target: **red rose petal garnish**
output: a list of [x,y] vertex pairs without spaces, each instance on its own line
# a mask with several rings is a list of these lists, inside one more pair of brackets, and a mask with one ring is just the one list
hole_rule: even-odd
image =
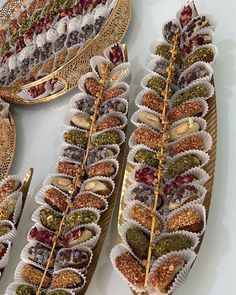
[[193,15],[193,13],[192,9],[190,5],[185,5],[180,14],[180,21],[182,26],[186,26],[191,20]]

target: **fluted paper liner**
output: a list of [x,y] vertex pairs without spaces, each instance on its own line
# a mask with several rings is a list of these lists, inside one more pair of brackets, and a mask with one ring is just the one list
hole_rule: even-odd
[[165,22],[162,27],[162,34],[163,38],[168,44],[172,45],[173,44],[169,42],[165,37],[165,32],[164,28],[166,24],[170,23],[168,22],[173,22],[174,24],[178,26],[178,27],[181,32],[181,25],[179,19],[175,18],[171,18],[173,19],[170,19],[166,21]]
[[132,124],[134,124],[137,128],[141,128],[146,127],[153,130],[157,132],[161,130],[163,125],[162,126],[161,119],[160,120],[160,129],[155,129],[151,126],[145,123],[143,123],[139,121],[139,117],[140,113],[146,112],[144,113],[152,114],[158,117],[160,117],[160,114],[149,109],[148,110],[144,107],[145,108],[141,107],[138,111],[134,112],[130,120]]
[[152,57],[154,58],[159,57],[157,56],[164,57],[159,55],[156,54],[156,50],[157,46],[162,45],[166,45],[170,47],[170,44],[165,41],[161,39],[159,39],[157,40],[152,42],[149,50]]
[[121,87],[125,89],[125,92],[115,97],[116,98],[123,98],[128,99],[129,97],[130,86],[127,83],[123,82],[118,82],[116,83],[112,86],[107,88],[105,91],[105,92],[112,89],[116,88]]
[[201,138],[203,142],[204,147],[203,151],[207,152],[208,151],[211,149],[212,145],[212,138],[210,134],[208,132],[204,131],[199,131],[189,134],[185,135],[178,139],[168,144],[169,149],[170,148],[176,144],[179,143],[185,139],[192,136]]
[[[206,81],[210,82],[212,78],[213,74],[213,70],[211,66],[207,63],[202,61],[199,61],[193,64],[188,68],[183,71],[180,76],[178,82],[178,87],[181,89],[186,87],[190,85],[192,84],[190,83],[196,82],[200,80],[201,81]],[[203,67],[207,74],[206,76],[197,78],[198,79],[193,80],[189,83],[187,83],[187,85],[182,85],[180,82],[183,77],[186,78],[186,75],[188,75],[192,72],[195,72],[199,67]],[[186,83],[186,81],[184,82]]]
[[0,99],[0,103],[3,107],[3,108],[0,112],[0,113],[3,117],[4,118],[8,118],[9,108],[10,105],[9,104],[5,102]]
[[[120,64],[113,68],[110,74],[110,80],[109,84],[112,86],[116,84],[117,83],[122,82],[126,82],[124,83],[130,84],[131,80],[131,76],[130,63],[126,62],[121,64]],[[118,78],[114,79],[113,75],[117,75],[116,73],[119,73],[117,77]]]
[[10,180],[16,180],[21,183],[21,185],[13,192],[9,195],[9,196],[14,193],[17,192],[19,192],[22,186],[22,181],[20,177],[17,175],[10,175],[0,181],[0,187],[4,184]]
[[5,220],[4,221],[0,221],[0,226],[2,225],[6,225],[10,227],[11,227],[11,228],[10,232],[2,236],[0,236],[0,242],[4,242],[8,241],[13,242],[15,238],[17,233],[16,229],[14,225],[11,221]]
[[[79,168],[81,164],[80,165],[77,161],[70,159],[66,159],[68,158],[61,157],[56,165],[55,170],[56,173],[59,173],[58,168],[59,161],[60,162],[66,163],[65,162],[69,164],[72,164],[74,167],[75,169],[77,165],[77,168]],[[66,174],[66,175],[74,177],[75,176],[69,175],[71,174]]]
[[90,224],[83,225],[75,227],[71,230],[67,232],[64,236],[66,237],[66,235],[82,227],[83,227],[94,232],[96,234],[88,240],[81,243],[75,246],[70,247],[68,248],[73,248],[78,246],[82,246],[87,247],[91,249],[93,249],[96,245],[98,241],[101,234],[101,227],[98,225],[94,223],[90,223]]
[[16,203],[13,212],[13,214],[11,214],[13,224],[16,225],[17,222],[21,214],[22,206],[22,192],[18,191],[15,192],[5,198],[4,200],[0,205],[0,207],[2,207],[11,200],[16,200]]
[[[119,45],[122,49],[123,53],[124,52],[125,44],[120,43],[116,42],[117,43],[114,43],[106,48],[103,53],[106,58],[110,60],[109,57],[109,53],[111,49],[114,45],[119,44]],[[117,1],[113,0],[108,0],[110,2],[114,2],[114,3]]]
[[[195,203],[193,202],[191,202],[184,205],[179,208],[174,210],[170,213],[166,219],[166,229],[167,233],[168,231],[167,223],[169,219],[170,219],[179,213],[184,211],[193,210],[197,211],[200,215],[203,222],[203,226],[202,230],[198,233],[196,233],[199,237],[202,236],[205,231],[206,227],[206,209],[204,205]],[[171,232],[174,233],[175,231]]]
[[[81,272],[74,268],[68,268],[70,267],[63,269],[62,270],[58,270],[53,272],[53,276],[63,271],[69,270],[72,271],[77,274],[83,279],[83,283],[80,287],[74,288],[64,288],[63,290],[67,291],[71,291],[76,293],[77,294],[83,289],[86,283],[86,279],[85,275],[81,273]],[[54,288],[50,288],[50,291],[55,290],[59,289],[58,288],[52,289]]]
[[[110,254],[110,256],[111,262],[114,268],[119,274],[121,277],[129,286],[133,291],[141,293],[146,291],[146,287],[140,288],[136,286],[130,282],[129,281],[122,273],[122,272],[119,271],[116,266],[116,257],[117,257],[127,252],[129,252],[131,255],[129,248],[127,247],[123,244],[117,244],[112,250]],[[145,269],[144,267],[144,271],[145,273]]]
[[208,81],[199,79],[200,80],[196,81],[193,82],[189,85],[185,87],[180,90],[176,91],[174,95],[173,95],[171,99],[172,103],[172,105],[176,105],[174,103],[176,98],[181,94],[195,87],[199,86],[203,86],[207,89],[208,93],[209,94],[205,97],[198,97],[206,100],[214,95],[215,91],[215,89],[213,85],[209,82]]
[[[128,221],[127,222],[135,220],[138,224],[143,225],[138,221],[133,219],[130,213],[130,210],[136,205],[140,205],[145,208],[150,210],[150,216],[152,212],[152,210],[148,206],[141,202],[137,200],[136,200],[129,202],[125,208],[124,208],[122,216],[123,216],[124,220]],[[161,229],[160,233],[156,233],[156,235],[160,235],[159,234],[166,231],[166,228],[164,220],[162,215],[157,212],[156,215],[157,218],[161,224]],[[150,230],[150,228],[148,228],[145,226],[144,226],[149,232]]]
[[[92,136],[92,145],[94,141],[98,135],[112,131],[114,131],[119,135],[120,141],[118,144],[118,145],[122,145],[125,141],[125,139],[126,137],[124,132],[118,128],[116,127],[112,127],[114,128],[107,129],[103,131],[93,133]],[[102,146],[106,146],[104,145],[99,145]]]
[[[164,255],[154,262],[149,274],[149,280],[148,291],[150,295],[154,295],[158,294],[159,295],[164,294],[166,295],[173,294],[173,292],[181,286],[183,285],[187,278],[190,271],[192,265],[197,256],[196,253],[190,250],[183,250],[179,252],[172,252],[165,255]],[[183,258],[186,263],[176,276],[172,283],[170,288],[167,293],[162,293],[159,291],[153,288],[151,284],[151,279],[154,273],[156,268],[160,265],[167,259],[174,256],[177,256]]]
[[99,74],[97,70],[97,66],[101,64],[109,64],[111,63],[110,60],[103,56],[94,56],[90,59],[90,63],[92,70],[92,71],[96,76],[99,81],[100,77]]
[[[164,78],[160,74],[154,72],[147,74],[141,81],[141,87],[146,90],[151,90],[149,89],[153,90],[153,89],[148,87],[147,85],[149,80],[154,77],[159,78],[163,80],[165,83],[166,79]],[[174,91],[173,85],[171,85],[171,87]],[[154,92],[158,95],[156,91]]]
[[[131,135],[129,139],[128,145],[129,143],[129,148],[133,148],[137,146],[139,143],[136,142],[134,133],[135,131],[131,134]],[[137,129],[143,128],[147,129],[153,132],[154,134],[159,135],[159,139],[161,142],[161,133],[160,133],[156,130],[152,128],[151,127],[144,124],[143,124],[144,126],[137,127],[139,128]],[[144,145],[148,146],[149,142],[147,141],[146,145],[145,143]],[[158,150],[160,149],[159,147],[156,149],[154,150]],[[154,149],[153,147],[152,149]]]
[[123,103],[125,106],[126,110],[123,114],[123,112],[118,112],[114,110],[109,110],[109,112],[107,113],[102,113],[103,115],[106,114],[120,113],[125,115],[126,117],[128,113],[128,109],[129,105],[127,99],[121,97],[117,97],[119,98],[116,98],[108,100],[101,104],[100,110],[101,108],[101,107],[105,105],[111,101],[113,102],[118,101],[121,103]]
[[[9,285],[8,286],[5,292],[5,295],[16,295],[16,291],[19,285],[20,286],[22,283],[14,283],[16,282],[12,283]],[[25,285],[35,288],[35,286],[28,283],[23,283]],[[44,290],[43,287],[42,290]],[[73,295],[72,292],[71,295]]]
[[93,72],[89,72],[81,76],[78,82],[78,86],[81,91],[85,94],[88,94],[84,86],[85,80],[88,78],[93,78],[97,80],[98,81],[97,75]]
[[[59,254],[60,253],[64,251],[69,249],[73,251],[74,250],[79,250],[88,252],[90,255],[90,259],[86,267],[80,268],[75,268],[77,269],[81,272],[85,272],[91,263],[93,258],[93,253],[90,248],[83,246],[73,246],[75,247],[67,248],[63,248],[59,250],[56,256],[56,258]],[[63,269],[62,265],[61,267],[55,260],[54,269],[55,271]]]
[[[100,122],[101,122],[106,118],[114,118],[114,117],[119,119],[121,123],[120,125],[113,127],[112,128],[124,129],[124,128],[127,124],[127,117],[121,113],[115,112],[114,113],[106,114],[103,115],[98,118],[96,122],[96,126],[98,126]],[[108,128],[101,130],[103,131],[111,129],[109,126]]]
[[[206,33],[209,37],[210,35],[210,38],[211,42],[209,43],[213,43],[214,35],[214,33],[212,29],[207,27],[205,28],[203,28],[199,30],[194,33],[188,38],[188,42],[182,42],[184,43],[180,45],[186,44],[188,45],[190,40],[197,36],[201,35],[205,35]],[[202,45],[200,45],[195,46],[198,47]]]
[[[103,159],[105,160],[101,160],[94,163],[88,166],[86,170],[87,170],[95,165],[102,163],[109,163],[113,164],[113,165],[115,168],[115,172],[111,177],[110,175],[109,178],[114,179],[116,177],[119,170],[119,162],[117,160],[113,159]],[[108,177],[108,176],[104,176],[107,177]]]
[[98,194],[100,193],[95,193],[98,195],[103,197],[107,199],[113,194],[115,188],[115,184],[114,181],[107,177],[105,177],[99,176],[101,177],[95,176],[97,177],[93,177],[86,180],[82,183],[81,187],[80,192],[85,192],[90,193],[90,191],[85,191],[84,188],[85,184],[89,183],[87,182],[96,181],[100,181],[109,183],[112,189],[110,193],[109,194],[105,196]]
[[70,107],[70,109],[71,107],[73,111],[74,110],[78,111],[79,109],[77,107],[76,102],[83,99],[89,98],[94,100],[96,99],[92,96],[85,93],[79,93],[75,95],[74,95],[70,101],[69,103]]
[[1,242],[1,243],[5,244],[7,248],[6,247],[6,252],[4,254],[0,259],[0,269],[3,269],[8,263],[11,250],[11,242],[9,241],[5,241]]
[[[22,278],[21,274],[22,270],[25,265],[29,264],[40,269],[42,271],[42,275],[44,271],[44,268],[39,264],[33,262],[33,261],[29,263],[26,263],[22,261],[20,261],[16,267],[14,275],[14,282],[24,284],[28,284],[30,283],[26,281]],[[31,285],[35,286],[39,286],[39,283],[38,285],[34,284]],[[40,278],[39,281],[40,283]]]
[[[75,197],[74,200],[81,196],[86,195],[89,193],[90,194],[98,198],[102,201],[104,205],[104,209],[101,209],[103,210],[93,207],[86,206],[86,208],[93,208],[97,209],[100,214],[106,211],[109,205],[107,200],[99,195],[95,193],[91,192],[80,192],[82,193],[78,193]],[[73,211],[73,208],[72,209]]]
[[[86,136],[87,132],[86,130],[75,127],[71,127],[73,126],[69,127],[66,127],[62,134],[61,139],[63,143],[69,143],[67,142],[66,141],[64,137],[64,134],[67,132],[71,132],[69,131],[74,130],[82,132],[83,132]],[[79,147],[78,145],[77,147]]]
[[[143,144],[138,144],[140,145],[136,145],[133,149],[131,149],[128,155],[127,161],[131,164],[135,165],[136,166],[141,164],[143,163],[138,162],[137,163],[134,159],[136,153],[140,150],[147,150],[152,152],[156,154],[157,154],[157,151],[154,150],[150,148]],[[147,166],[145,163],[143,164]]]

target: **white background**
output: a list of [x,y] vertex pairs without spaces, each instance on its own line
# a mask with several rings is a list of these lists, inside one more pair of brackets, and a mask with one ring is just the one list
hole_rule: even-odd
[[[217,95],[218,117],[218,141],[216,175],[211,210],[206,235],[198,258],[189,276],[187,282],[175,295],[208,295],[235,294],[235,270],[234,265],[236,257],[236,237],[235,233],[236,217],[236,183],[235,179],[236,153],[236,138],[235,134],[236,120],[236,71],[235,67],[236,51],[236,20],[235,16],[236,4],[235,0],[198,0],[196,4],[200,12],[213,15],[218,22],[215,38],[215,42],[219,49],[220,53],[215,70],[215,75]],[[16,120],[17,130],[17,148],[13,167],[10,173],[24,175],[31,166],[35,171],[31,187],[32,195],[28,198],[20,224],[17,239],[14,244],[9,264],[6,269],[0,284],[0,295],[3,295],[6,287],[12,281],[15,268],[19,260],[20,252],[26,242],[26,234],[32,223],[30,219],[32,213],[36,206],[33,197],[40,187],[44,178],[48,173],[53,172],[57,159],[56,149],[60,144],[60,137],[62,133],[62,119],[68,107],[67,104],[69,100],[76,91],[74,91],[55,101],[49,103],[27,107],[15,106],[10,107]],[[131,112],[134,112],[134,99],[140,87],[139,83],[145,72],[145,67],[150,59],[148,55],[149,46],[152,41],[161,37],[161,26],[165,21],[174,17],[176,12],[184,2],[180,0],[133,0],[133,12],[131,25],[125,39],[128,44],[133,76],[132,91],[130,98]],[[87,293],[89,295],[125,295],[131,294],[129,289],[112,268],[109,259],[109,253],[116,241],[116,220],[114,216],[95,275]]]

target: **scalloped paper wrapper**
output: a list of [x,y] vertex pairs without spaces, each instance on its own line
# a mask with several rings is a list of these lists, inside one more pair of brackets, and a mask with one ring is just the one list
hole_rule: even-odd
[[197,86],[201,86],[201,85],[205,86],[208,91],[208,95],[205,97],[198,97],[206,100],[214,95],[215,91],[215,89],[213,85],[209,82],[205,80],[198,80],[193,82],[189,85],[184,88],[183,88],[180,90],[176,91],[174,95],[173,94],[171,101],[172,99],[172,105],[174,105],[174,102],[176,98],[177,97],[181,94],[188,90],[189,90]]
[[131,80],[131,76],[130,63],[126,62],[121,64],[120,64],[113,68],[113,69],[110,74],[110,79],[109,84],[111,87],[117,83],[122,82],[126,82],[124,83],[130,84]]
[[[200,125],[200,129],[201,131],[205,131],[207,127],[207,123],[205,119],[198,117],[186,117],[188,118],[184,118],[179,120],[172,123],[171,127],[175,127],[183,123],[188,122],[190,121],[188,120],[190,120],[199,124]],[[192,134],[194,133],[188,133],[188,135]]]
[[161,39],[159,39],[157,40],[152,42],[149,50],[150,54],[153,58],[160,57],[158,56],[163,57],[161,56],[156,54],[156,50],[157,46],[162,45],[166,45],[170,47],[170,44],[165,41]]
[[[205,231],[206,227],[206,209],[204,205],[195,203],[193,202],[189,202],[191,203],[188,203],[175,210],[174,210],[167,216],[166,221],[166,222],[171,218],[177,214],[186,210],[196,210],[200,215],[203,222],[203,227],[201,231],[202,232],[196,233],[198,237],[202,236]],[[168,228],[166,224],[166,230],[168,233]],[[170,233],[175,233],[175,231],[174,231]]]
[[[183,251],[176,252],[172,252],[162,256],[157,260],[154,263],[150,271],[149,276],[149,280],[148,291],[150,295],[163,294],[168,295],[173,294],[174,291],[183,285],[185,281],[186,281],[192,265],[195,260],[197,256],[197,254],[191,250],[181,250]],[[177,275],[171,284],[171,286],[167,293],[163,293],[155,289],[151,286],[151,279],[154,273],[156,268],[164,262],[164,261],[173,256],[178,256],[182,258],[186,263]]]
[[[134,112],[130,119],[131,123],[135,125],[138,128],[147,127],[152,130],[157,132],[162,129],[162,125],[160,116],[162,116],[158,113],[153,111],[152,110],[145,107],[141,107],[138,111]],[[155,129],[151,126],[145,123],[140,122],[139,117],[140,113],[144,113],[143,112],[151,114],[157,116],[160,120],[160,129]]]
[[[5,295],[16,295],[16,293],[17,287],[21,285],[21,283],[16,283],[14,282],[9,285],[8,286],[5,292]],[[28,286],[36,288],[35,287],[35,286],[28,283],[22,283]],[[42,290],[44,290],[43,287]]]
[[68,295],[75,295],[75,292],[73,291],[69,291],[69,289],[59,288],[55,288],[57,289],[52,289],[50,290],[45,294],[50,295],[51,295],[53,291],[64,291],[68,293]]
[[91,249],[93,249],[96,245],[98,241],[101,234],[101,227],[98,225],[94,223],[84,225],[75,227],[71,230],[66,233],[67,234],[78,229],[82,227],[84,227],[89,230],[93,231],[96,234],[93,237],[88,240],[81,243],[75,246],[70,247],[68,248],[73,248],[78,246],[82,246],[87,247]]
[[3,269],[8,263],[11,250],[11,242],[9,241],[5,241],[3,242],[7,247],[6,252],[4,254],[0,259],[0,269]]
[[111,64],[110,60],[103,56],[94,56],[90,59],[90,63],[92,70],[92,72],[96,75],[96,79],[99,80],[100,78],[99,74],[97,70],[97,66],[101,64],[109,64],[107,65]]
[[[151,214],[151,210],[148,206],[141,202],[137,200],[136,200],[129,202],[125,208],[124,208],[122,216],[123,217],[125,221],[130,222],[128,221],[133,221],[133,220],[137,222],[138,224],[142,225],[141,223],[136,220],[134,220],[130,214],[130,211],[132,207],[136,205],[140,205],[145,208],[150,210],[150,214]],[[164,219],[162,215],[157,212],[156,215],[157,218],[160,222],[162,227],[160,233],[156,233],[155,235],[159,235],[167,230],[166,229],[166,228]],[[149,231],[151,230],[145,226],[144,227]]]
[[[109,57],[109,53],[111,49],[114,45],[119,44],[119,45],[122,49],[122,50],[124,54],[124,50],[126,46],[126,45],[122,43],[117,42],[115,43],[114,43],[105,49],[103,53],[106,58],[110,60]],[[109,1],[112,2],[116,3],[116,0],[111,0],[113,1]]]
[[46,84],[45,87],[48,93],[51,95],[60,91],[65,87],[64,83],[58,79],[58,80],[54,86],[53,89],[51,86],[49,80]]
[[[83,246],[79,246],[81,245],[69,248],[63,248],[59,250],[56,256],[60,255],[58,254],[64,251],[69,249],[74,250],[78,250],[85,251],[89,252],[90,256],[90,258],[89,262],[87,266],[82,268],[75,268],[77,269],[81,272],[86,272],[86,271],[91,263],[93,258],[93,253],[91,249],[87,247]],[[63,267],[58,265],[57,261],[56,263],[55,261],[54,268],[55,271],[63,269]]]
[[110,193],[111,194],[109,194],[105,196],[98,194],[100,193],[95,193],[98,195],[103,197],[107,199],[113,194],[115,188],[115,184],[114,181],[107,177],[102,177],[100,176],[101,177],[96,176],[98,177],[93,177],[84,181],[81,186],[80,192],[93,192],[88,190],[89,191],[84,190],[85,183],[86,185],[89,182],[98,180],[96,181],[102,181],[107,182],[111,185],[112,189]]
[[[194,251],[198,245],[200,241],[200,240],[197,234],[191,232],[185,231],[176,231],[173,233],[164,233],[158,236],[155,240],[155,244],[163,238],[169,237],[172,236],[181,235],[186,237],[190,240],[191,244],[191,246],[190,250]],[[178,250],[177,252],[179,252]]]
[[[128,175],[128,177],[129,181],[130,181],[135,184],[143,184],[142,182],[138,182],[135,177],[135,174],[137,170],[145,168],[149,168],[155,171],[157,170],[153,167],[143,164],[139,164],[135,166]],[[152,187],[151,185],[150,187]]]
[[204,131],[198,131],[190,134],[185,135],[178,139],[172,142],[167,145],[169,148],[180,142],[189,137],[193,136],[200,137],[202,139],[204,147],[203,151],[207,152],[208,151],[211,149],[212,145],[212,138],[210,134],[208,132]]
[[81,91],[85,94],[88,94],[84,86],[85,80],[88,78],[93,78],[97,80],[98,82],[98,79],[97,74],[96,74],[93,72],[89,72],[81,76],[78,82],[78,86]]
[[0,181],[0,187],[8,181],[11,180],[16,180],[21,183],[21,186],[20,184],[19,188],[9,195],[7,196],[9,196],[14,193],[17,192],[19,192],[21,188],[22,184],[22,180],[20,177],[21,176],[15,175],[10,175]]
[[[196,16],[198,15],[198,14],[194,6],[194,2],[192,1],[187,2],[189,3],[183,3],[181,9],[178,10],[176,14],[176,18],[179,20],[180,20],[180,16],[181,12],[186,5],[187,7],[187,5],[191,7],[192,9],[193,14],[191,19],[192,19]],[[185,24],[185,26],[183,28],[187,26]]]
[[106,4],[104,4],[100,3],[99,6],[98,4],[94,10],[94,20],[95,20],[100,16],[106,17],[104,18],[106,19],[108,18],[110,13],[111,13],[111,9],[114,7],[111,7],[107,6],[108,2],[107,0]]
[[[71,158],[67,157],[64,156],[64,150],[67,148],[72,147],[77,149],[80,150],[84,151],[84,149],[82,148],[77,147],[77,146],[66,143],[62,143],[64,144],[61,144],[57,150],[57,154],[60,160],[61,159],[67,160],[69,161],[73,161],[79,164],[82,164],[82,161],[79,162],[79,161],[72,160]],[[82,158],[81,160],[83,160]]]
[[[211,42],[209,43],[213,43],[214,37],[214,33],[212,29],[210,28],[206,28],[208,27],[201,29],[191,35],[192,36],[188,39],[188,43],[186,44],[189,44],[189,41],[195,37],[200,35],[204,35],[207,34],[210,38]],[[197,46],[194,48],[199,47],[199,45]],[[182,43],[185,44],[187,43]]]
[[[114,156],[105,158],[100,161],[102,161],[106,159],[106,160],[113,159],[117,159],[120,153],[120,149],[119,145],[115,144],[111,145],[108,145],[102,146],[108,148],[109,150],[109,148],[115,151],[115,152]],[[98,162],[99,161],[96,161],[91,164],[89,161],[89,165],[91,165]],[[99,148],[94,148],[96,149],[92,149],[90,152],[91,154],[91,152],[96,150]]]
[[76,16],[78,17],[74,17],[70,19],[69,18],[67,32],[68,34],[72,32],[73,31],[79,31],[80,29],[80,24],[81,26],[82,17],[80,16]]
[[[195,168],[192,168],[180,175],[181,176],[185,176],[192,175],[196,177],[197,179],[192,181],[191,184],[197,184],[204,185],[210,178],[209,174],[203,169],[198,167],[193,167]],[[176,178],[173,178],[166,182],[164,183],[166,184],[170,183]]]
[[[100,199],[104,204],[104,209],[100,210],[102,209],[94,208],[101,214],[106,211],[109,205],[107,200],[100,195],[90,192],[88,193],[90,194],[91,194],[96,197]],[[78,193],[75,197],[76,198],[80,196],[86,195],[87,193],[88,192],[80,192],[82,193]],[[87,206],[86,208],[93,208],[95,207],[91,207]]]
[[50,185],[52,184],[52,179],[55,177],[63,177],[73,180],[73,177],[69,176],[65,174],[56,173],[54,174],[50,174],[47,176],[45,178],[43,182],[43,186]]
[[[92,145],[94,141],[98,135],[111,131],[114,131],[119,134],[120,139],[120,143],[119,141],[118,145],[122,145],[125,141],[126,137],[124,132],[116,127],[108,129],[107,129],[103,131],[93,133],[92,138]],[[103,146],[105,145],[100,145]]]
[[42,244],[47,247],[51,247],[50,246],[33,238],[31,236],[30,238],[30,233],[32,229],[36,227],[38,229],[36,230],[42,229],[51,233],[55,235],[55,232],[52,231],[48,229],[40,223],[38,222],[34,224],[29,230],[27,236],[27,240],[30,244],[31,243],[37,242]]
[[[197,150],[188,150],[190,151],[183,152],[174,156],[175,157],[170,157],[168,158],[166,168],[168,169],[169,164],[172,162],[174,162],[183,156],[188,155],[190,154],[195,156],[201,161],[201,165],[197,166],[196,167],[201,168],[202,168],[209,162],[210,158],[210,157],[206,152]],[[166,171],[165,175],[165,179],[170,179],[170,177],[168,177],[168,173]],[[189,170],[188,170],[183,173],[182,174],[182,175],[189,172]],[[190,169],[195,168],[195,167],[194,167],[193,167]]]
[[208,48],[212,49],[214,56],[214,57],[213,61],[207,63],[212,66],[214,65],[219,54],[218,48],[214,45],[213,44],[209,44],[207,45],[203,45],[196,48],[188,55],[184,58],[186,59],[191,55],[197,50],[201,49],[202,48]]
[[[191,184],[186,184],[189,185],[193,186],[197,189],[198,193],[198,198],[194,200],[189,202],[190,201],[187,201],[182,205],[177,208],[177,209],[186,204],[191,204],[189,203],[193,204],[195,203],[199,204],[203,204],[204,203],[207,192],[206,188],[199,184],[189,183]],[[169,212],[173,212],[175,209],[170,211],[164,204],[165,209],[163,210],[164,214],[164,216],[169,216],[167,215],[171,213]]]
[[11,200],[16,200],[16,203],[14,209],[13,214],[11,214],[12,218],[12,221],[15,226],[21,214],[22,206],[22,192],[18,191],[17,191],[15,192],[4,199],[5,200],[1,203],[0,207],[4,206],[7,203]]
[[57,188],[52,185],[46,185],[48,186],[43,186],[37,193],[35,197],[36,204],[37,203],[41,205],[49,205],[51,209],[52,208],[45,200],[45,195],[48,190],[54,188],[52,189],[56,189],[59,192],[63,194],[65,197],[66,200],[68,197],[68,195],[64,193],[64,192]]
[[62,18],[54,25],[54,26],[56,30],[56,31],[58,34],[60,36],[67,33],[69,18],[70,17],[66,16]]
[[157,154],[157,151],[154,150],[150,148],[143,144],[138,144],[140,145],[136,145],[133,149],[131,149],[128,154],[127,160],[129,163],[134,165],[135,166],[142,164],[143,163],[137,162],[134,160],[135,155],[139,150],[143,150],[143,149],[153,152]]
[[109,163],[113,164],[114,168],[115,166],[115,171],[114,175],[110,176],[111,177],[105,176],[112,179],[114,179],[116,177],[119,170],[119,162],[115,159],[106,159],[98,161],[93,164],[88,166],[86,170],[87,170],[95,165],[102,163]]
[[[89,211],[95,214],[96,216],[96,220],[90,223],[95,223],[96,225],[99,221],[101,216],[99,211],[96,208],[86,207],[85,208],[73,210],[68,214],[66,218],[66,222],[68,221],[71,216],[72,215],[79,212]],[[80,226],[82,225],[91,224],[89,223],[83,223],[85,224],[81,224]]]
[[63,215],[63,214],[55,210],[50,206],[47,204],[43,204],[45,205],[42,205],[35,210],[32,215],[31,220],[43,226],[47,229],[53,232],[55,232],[49,229],[41,223],[39,215],[40,215],[40,211],[43,209],[49,209],[53,211],[62,217]]
[[[105,92],[112,89],[116,88],[121,87],[125,89],[125,92],[115,97],[116,98],[124,98],[128,100],[129,97],[130,87],[127,83],[123,82],[116,82],[113,86],[109,87],[105,90]],[[106,101],[108,101],[107,99]]]
[[78,111],[78,109],[76,103],[78,101],[82,99],[88,98],[93,99],[94,99],[94,97],[85,93],[81,92],[83,93],[78,93],[71,98],[70,102],[69,103],[71,109],[72,107],[72,111],[74,110]]
[[[209,111],[209,107],[207,102],[205,102],[207,101],[201,98],[194,98],[187,101],[189,103],[196,102],[201,104],[203,108],[203,112],[202,110],[201,115],[199,115],[200,118],[204,118],[208,112]],[[185,116],[182,118],[181,119],[192,117],[191,115],[189,116]],[[175,122],[181,120],[179,119],[174,121],[173,120],[172,124]]]
[[[30,241],[32,242],[28,242],[22,250],[20,256],[20,258],[23,262],[31,264],[31,263],[35,263],[34,261],[29,258],[29,254],[28,254],[30,247],[37,245],[35,244],[40,244],[46,247],[50,251],[51,251],[50,247],[47,245],[46,245],[43,243],[36,241]],[[42,268],[46,267],[40,264]]]
[[16,229],[14,225],[11,221],[5,220],[4,221],[0,221],[0,226],[3,225],[7,225],[12,228],[10,232],[2,236],[0,236],[0,242],[6,242],[8,241],[13,242],[17,234],[17,233]]
[[[110,259],[114,269],[118,272],[121,277],[129,286],[132,290],[136,292],[141,293],[146,291],[146,289],[145,287],[141,288],[136,286],[129,281],[122,273],[123,272],[120,272],[116,266],[116,257],[117,257],[127,252],[129,252],[131,255],[131,252],[128,247],[123,244],[117,244],[111,251],[110,255]],[[144,271],[145,273],[145,268]]]
[[177,18],[174,18],[170,19],[166,21],[165,22],[162,27],[162,34],[164,41],[171,45],[173,44],[169,42],[170,41],[166,39],[165,35],[165,31],[164,29],[165,25],[169,23],[170,22],[171,22],[178,26],[181,32],[181,26],[180,22]]
[[[186,87],[190,85],[191,85],[192,82],[202,81],[206,81],[205,80],[209,82],[211,81],[213,74],[213,70],[211,66],[207,63],[202,61],[199,61],[193,64],[188,68],[182,72],[179,78],[178,83],[178,87],[181,89]],[[203,67],[207,74],[207,75],[203,77],[201,77],[191,81],[191,82],[186,85],[181,84],[180,81],[183,77],[186,78],[186,75],[192,74],[191,73],[196,71],[199,67]],[[186,81],[185,82],[186,84]]]
[[[133,132],[130,137],[128,143],[130,149],[131,147],[131,149],[136,147],[138,144],[135,139],[135,137],[134,132]],[[151,131],[157,135],[160,134],[160,141],[161,139],[161,133],[160,133],[156,130],[155,130],[149,126],[148,126],[144,124],[143,124],[144,126],[137,127],[139,128],[137,129],[143,128],[147,129]],[[148,145],[144,144],[144,145],[148,147]],[[160,148],[156,149],[155,150],[159,150],[159,149]],[[153,151],[154,149],[152,147]]]
[[[22,270],[25,265],[29,264],[40,269],[41,271],[42,269],[42,273],[44,272],[44,268],[39,264],[33,262],[33,261],[30,263],[26,263],[22,261],[20,261],[16,267],[14,275],[14,282],[17,283],[26,284],[24,283],[29,284],[30,284],[30,283],[26,281],[22,278],[21,273]],[[38,285],[32,284],[34,285],[32,286],[40,286]]]
[[[77,274],[83,279],[83,283],[80,287],[74,288],[63,288],[63,290],[67,291],[71,291],[76,293],[77,294],[83,289],[86,283],[86,279],[85,275],[81,273],[81,272],[74,268],[68,268],[70,267],[63,269],[62,270],[58,270],[53,272],[53,276],[63,271],[70,270],[71,270]],[[56,289],[58,288],[52,289],[54,288],[50,288],[50,291],[52,291]]]
[[[114,118],[114,117],[119,119],[121,123],[120,125],[113,127],[112,128],[113,128],[124,129],[127,124],[127,120],[128,121],[126,116],[121,113],[115,112],[114,113],[106,114],[103,115],[98,118],[96,122],[96,126],[98,126],[100,122],[104,120],[106,118]],[[103,131],[111,129],[111,128],[107,128],[102,130]]]
[[103,113],[103,115],[107,114],[116,113],[120,113],[126,116],[127,116],[128,112],[129,104],[127,100],[127,99],[120,97],[119,97],[109,100],[106,101],[101,104],[101,107],[107,104],[108,102],[113,101],[118,101],[124,104],[126,109],[126,111],[124,113],[115,111],[116,110],[109,110],[109,113]]
[[135,258],[142,264],[142,260],[134,254],[133,250],[132,250],[127,241],[126,233],[128,229],[133,228],[138,228],[143,231],[146,235],[148,238],[150,235],[150,231],[148,230],[143,226],[137,222],[133,220],[132,221],[128,221],[124,223],[119,227],[118,232],[123,242]]

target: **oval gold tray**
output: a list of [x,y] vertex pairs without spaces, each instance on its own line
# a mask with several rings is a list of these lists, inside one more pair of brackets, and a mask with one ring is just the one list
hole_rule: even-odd
[[[80,76],[90,71],[90,66],[89,62],[91,57],[95,55],[102,55],[105,48],[109,47],[112,43],[120,42],[123,38],[129,26],[131,15],[131,0],[117,0],[116,4],[111,14],[96,37],[90,41],[88,43],[80,52],[80,53],[64,65],[52,73],[38,80],[28,84],[9,87],[0,87],[0,96],[9,102],[18,104],[27,105],[35,104],[50,101],[68,92],[77,86]],[[33,86],[39,85],[44,82],[51,80],[53,78],[57,78],[64,84],[64,88],[58,92],[46,97],[38,99],[26,100],[23,99],[16,94],[23,90],[28,89]],[[9,0],[2,8],[0,11],[0,22],[7,19],[20,1],[18,0]]]
[[9,123],[6,122],[0,114],[0,180],[8,176],[12,163],[15,151],[16,145],[16,127],[13,118],[9,112]]

